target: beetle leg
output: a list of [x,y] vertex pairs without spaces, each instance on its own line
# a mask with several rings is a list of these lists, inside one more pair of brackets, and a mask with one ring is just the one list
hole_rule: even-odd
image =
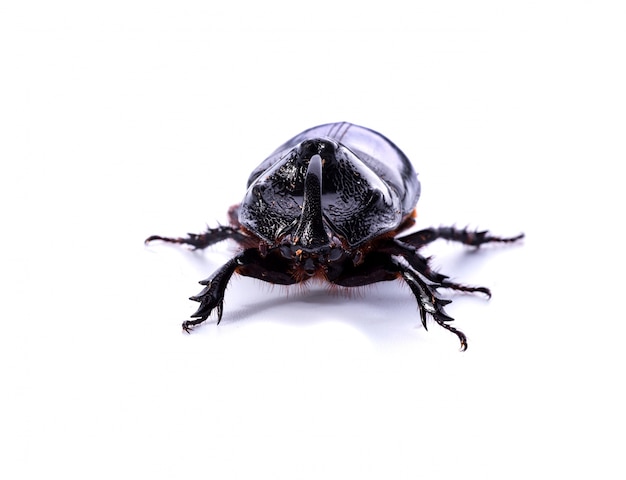
[[444,306],[452,301],[438,297],[433,286],[429,285],[415,272],[410,269],[398,264],[402,277],[411,289],[418,303],[422,323],[425,329],[427,329],[426,322],[426,313],[430,314],[437,324],[456,335],[461,343],[461,351],[467,350],[467,339],[464,333],[448,324],[455,319],[445,313]]
[[417,252],[417,248],[398,239],[393,239],[391,243],[380,248],[393,255],[398,255],[405,259],[414,270],[423,276],[438,287],[448,288],[453,290],[472,293],[477,292],[485,294],[489,299],[491,296],[491,291],[486,287],[465,285],[450,281],[448,276],[435,271],[430,267],[429,262],[430,258],[425,257]]
[[[383,281],[401,278],[408,284],[417,301],[422,324],[427,330],[427,315],[432,316],[436,323],[457,336],[461,343],[461,350],[467,350],[467,339],[462,332],[449,325],[453,318],[445,313],[444,306],[452,301],[437,296],[436,289],[443,286],[456,285],[445,281],[445,276],[429,270],[430,279],[425,273],[424,277],[434,284],[428,283],[421,278],[422,272],[412,266],[401,263],[399,259],[393,257],[406,256],[398,248],[396,253],[387,252],[383,253],[379,251],[371,254],[358,266],[351,270],[344,271],[336,277],[329,280],[336,284],[351,287],[356,287]],[[474,288],[458,286],[462,288]]]
[[464,334],[447,323],[454,319],[446,314],[443,307],[452,301],[438,297],[435,292],[437,288],[443,285],[441,280],[447,278],[440,274],[430,271],[433,277],[440,281],[431,280],[425,275],[429,281],[433,281],[432,286],[422,279],[419,272],[410,265],[403,264],[392,254],[388,253],[382,254],[378,252],[367,257],[364,262],[353,270],[346,272],[331,281],[336,284],[347,286],[360,286],[386,280],[401,278],[408,284],[417,301],[422,324],[427,330],[427,315],[430,314],[437,324],[458,336],[461,343],[461,350],[467,349],[467,341]]
[[[191,320],[184,321],[181,328],[189,333],[192,327],[205,321],[216,308],[219,325],[223,312],[224,294],[228,283],[233,274],[236,273],[273,283],[286,285],[296,283],[294,278],[280,269],[272,268],[273,260],[262,257],[257,248],[248,248],[230,260],[219,269],[209,278],[199,283],[206,287],[197,295],[190,297],[190,300],[200,302],[200,306],[195,313],[191,315]],[[286,271],[285,265],[280,266]]]
[[446,288],[458,291],[473,293],[477,292],[485,294],[489,298],[491,298],[491,292],[489,288],[480,286],[473,286],[465,285],[450,281],[448,276],[435,271],[431,269],[428,263],[429,259],[416,252],[412,255],[403,256],[415,270],[421,274],[438,287]]
[[217,309],[218,319],[218,325],[221,320],[223,311],[224,292],[229,281],[236,269],[242,262],[245,257],[245,251],[230,260],[219,269],[209,278],[200,282],[205,288],[197,295],[190,297],[190,300],[200,302],[200,305],[195,313],[191,315],[192,320],[187,320],[182,323],[183,330],[189,333],[192,327],[201,323],[207,319],[214,309]]
[[418,249],[438,239],[442,239],[459,242],[464,244],[478,247],[483,244],[495,242],[502,243],[509,243],[517,241],[524,237],[524,233],[513,237],[500,237],[490,235],[488,231],[473,231],[466,229],[458,229],[454,227],[441,227],[435,228],[433,227],[416,232],[403,237],[397,238],[403,242],[412,245]]
[[191,245],[194,250],[199,249],[203,249],[211,245],[227,239],[232,239],[238,242],[243,243],[251,239],[239,229],[228,226],[218,226],[220,227],[208,229],[207,232],[200,234],[189,233],[187,237],[165,237],[154,235],[149,237],[144,241],[147,243],[158,240],[170,243],[185,244]]

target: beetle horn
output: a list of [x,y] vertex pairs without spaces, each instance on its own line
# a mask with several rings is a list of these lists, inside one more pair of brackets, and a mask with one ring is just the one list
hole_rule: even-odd
[[306,248],[316,248],[329,244],[329,239],[323,224],[321,196],[322,188],[322,160],[319,154],[315,154],[310,159],[304,183],[304,197],[301,216],[295,231],[294,237],[299,245]]

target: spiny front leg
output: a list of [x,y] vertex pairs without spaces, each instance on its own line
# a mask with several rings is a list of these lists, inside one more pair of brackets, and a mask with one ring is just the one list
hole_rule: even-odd
[[[402,278],[410,287],[418,303],[421,321],[425,329],[427,329],[427,315],[431,315],[437,324],[456,335],[460,339],[462,351],[467,349],[467,340],[463,333],[448,324],[454,319],[445,313],[444,306],[452,301],[436,296],[435,289],[443,286],[441,281],[437,282],[429,279],[433,284],[427,283],[413,267],[404,263],[399,257],[401,253],[395,248],[393,253],[386,251],[378,251],[370,253],[361,264],[353,268],[347,268],[329,280],[338,285],[350,287],[362,286],[378,282]],[[439,280],[446,279],[443,275],[432,272]]]
[[192,320],[187,320],[182,323],[183,330],[189,333],[192,327],[201,323],[207,319],[214,309],[217,309],[218,319],[218,325],[221,320],[223,312],[223,307],[224,295],[228,282],[238,267],[245,263],[246,250],[230,260],[219,269],[209,278],[200,282],[205,288],[197,295],[190,297],[190,300],[200,302],[200,306],[195,313],[191,315]]
[[248,248],[226,263],[209,278],[200,282],[205,288],[197,295],[190,297],[191,300],[200,302],[200,306],[196,312],[191,315],[192,320],[185,321],[182,326],[185,331],[189,332],[192,327],[205,321],[215,308],[217,311],[219,324],[222,319],[224,295],[228,282],[234,273],[254,278],[275,284],[287,285],[297,283],[297,279],[289,273],[289,266],[285,259],[277,250],[266,256],[261,255],[257,248]]
[[155,235],[148,237],[145,241],[146,244],[156,240],[158,240],[170,243],[185,244],[191,245],[195,249],[203,249],[211,245],[227,239],[232,239],[240,243],[244,243],[251,238],[237,228],[229,226],[218,226],[220,227],[208,229],[207,232],[200,234],[188,233],[187,237],[166,237]]
[[435,292],[436,286],[427,284],[418,274],[410,269],[399,265],[402,277],[411,289],[418,303],[422,324],[427,330],[426,315],[430,314],[437,324],[456,335],[461,343],[461,351],[467,350],[467,339],[464,333],[448,324],[455,319],[445,313],[444,306],[452,302],[451,300],[443,299],[437,296]]
[[443,239],[451,241],[456,241],[468,245],[478,247],[486,243],[511,243],[519,240],[525,237],[523,233],[513,237],[501,237],[490,235],[489,231],[475,231],[467,229],[458,229],[454,227],[441,227],[435,228],[425,229],[400,238],[399,240],[415,247],[420,248],[438,239]]

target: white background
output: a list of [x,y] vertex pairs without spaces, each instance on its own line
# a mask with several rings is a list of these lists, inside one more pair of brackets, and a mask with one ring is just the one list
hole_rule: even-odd
[[[0,8],[0,202],[1,206],[0,469],[1,478],[316,478],[624,478],[624,341],[626,316],[623,309],[623,174],[626,98],[625,3],[596,1],[476,2],[173,2],[123,1],[3,2]],[[435,266],[458,281],[492,287],[492,301],[457,294],[448,309],[469,339],[469,351],[460,354],[456,338],[434,324],[425,332],[409,289],[397,283],[375,286],[350,297],[329,295],[323,287],[287,291],[237,277],[227,291],[223,321],[218,328],[213,319],[190,335],[181,334],[180,323],[198,306],[186,299],[200,290],[198,283],[233,255],[233,245],[223,243],[198,254],[164,245],[142,245],[150,234],[177,235],[226,222],[226,209],[242,198],[248,173],[283,141],[311,125],[345,120],[381,131],[404,149],[420,173],[419,227],[453,224],[489,229],[501,235],[527,234],[521,245],[472,250],[439,242],[431,247]]]

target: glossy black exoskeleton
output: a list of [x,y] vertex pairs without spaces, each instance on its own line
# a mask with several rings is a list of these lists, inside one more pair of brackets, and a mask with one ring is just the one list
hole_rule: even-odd
[[420,193],[420,184],[411,163],[398,147],[381,134],[363,127],[343,122],[318,126],[302,132],[281,146],[251,173],[243,201],[229,210],[230,226],[223,226],[182,238],[151,236],[145,242],[156,240],[190,245],[198,250],[230,237],[242,246],[242,251],[200,284],[206,287],[190,299],[200,303],[198,310],[182,325],[185,332],[205,321],[215,308],[221,321],[225,288],[234,273],[281,285],[301,283],[313,278],[344,287],[356,287],[384,281],[401,279],[408,284],[418,303],[421,320],[426,329],[427,313],[441,326],[457,335],[463,350],[467,348],[466,335],[449,324],[453,319],[445,313],[444,306],[451,302],[436,294],[439,288],[490,295],[488,288],[467,286],[449,281],[448,277],[430,269],[427,259],[417,250],[436,239],[452,240],[476,247],[489,242],[514,242],[524,235],[506,238],[492,236],[486,231],[459,230],[453,227],[429,228],[400,237],[396,236],[414,225],[415,209]]

